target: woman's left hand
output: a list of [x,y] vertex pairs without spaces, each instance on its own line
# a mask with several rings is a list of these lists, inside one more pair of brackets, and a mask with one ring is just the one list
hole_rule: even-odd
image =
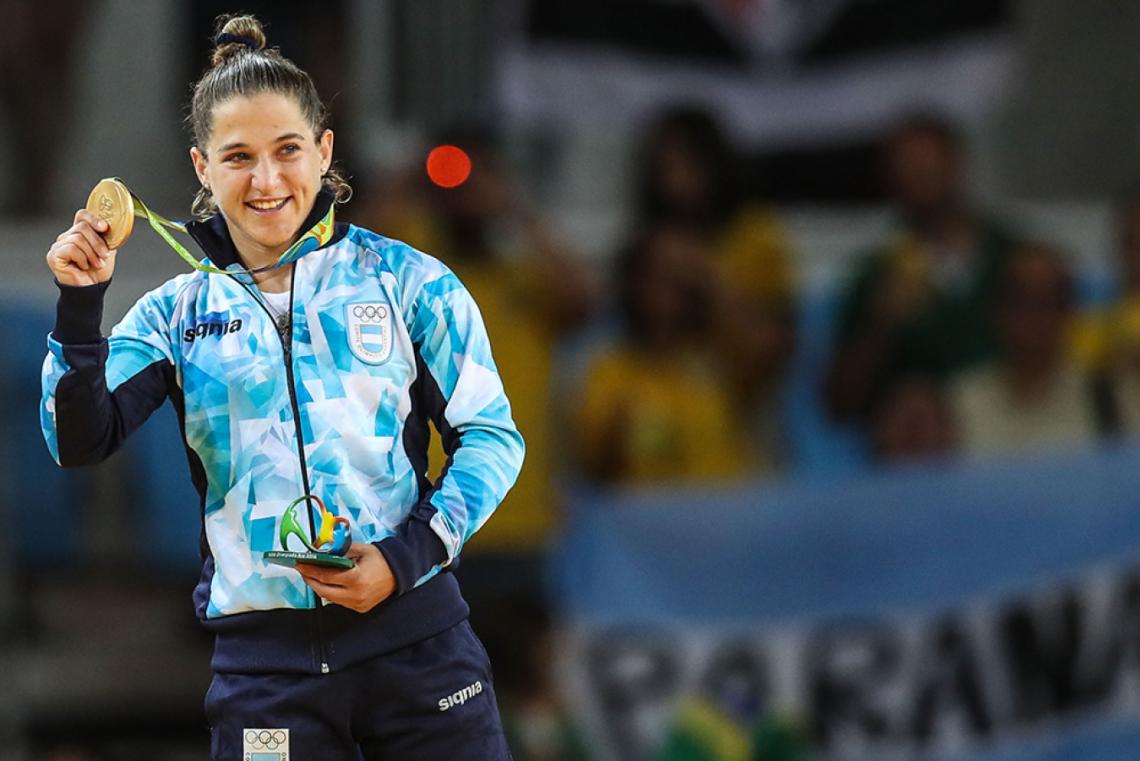
[[353,542],[344,556],[356,561],[355,567],[348,569],[338,569],[301,563],[295,566],[307,584],[323,599],[361,613],[367,612],[394,593],[396,589],[396,580],[385,558],[374,544]]

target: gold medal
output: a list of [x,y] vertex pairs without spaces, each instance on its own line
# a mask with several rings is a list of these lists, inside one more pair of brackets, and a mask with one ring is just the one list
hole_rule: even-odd
[[134,202],[130,192],[122,182],[114,179],[103,179],[91,191],[85,207],[108,224],[108,230],[102,234],[109,249],[115,250],[121,247],[132,233],[135,214]]

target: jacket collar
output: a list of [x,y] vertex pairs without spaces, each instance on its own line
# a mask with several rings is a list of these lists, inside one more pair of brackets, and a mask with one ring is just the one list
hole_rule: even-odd
[[[205,220],[195,220],[186,223],[185,228],[213,264],[218,267],[225,268],[235,264],[244,267],[248,266],[241,258],[232,240],[228,227],[222,215],[219,211]],[[313,207],[309,214],[298,230],[298,237],[320,225],[335,200],[335,192],[323,187],[319,192]],[[345,236],[348,226],[342,223],[336,223],[333,234],[326,242],[312,250],[318,250],[334,244]],[[302,256],[312,251],[307,249],[297,257]]]

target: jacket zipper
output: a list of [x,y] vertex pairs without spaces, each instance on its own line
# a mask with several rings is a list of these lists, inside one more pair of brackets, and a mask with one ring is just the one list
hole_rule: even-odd
[[[297,399],[292,362],[292,341],[294,290],[296,268],[295,264],[290,273],[290,282],[288,318],[285,325],[280,325],[267,307],[248,285],[235,276],[231,275],[251,296],[269,318],[282,345],[289,396],[297,440],[297,449],[302,479],[304,494],[311,494],[308,477],[299,407]],[[321,673],[326,674],[330,672],[326,651],[323,618],[321,609],[323,604],[314,591],[314,609],[317,623],[319,652]],[[316,530],[311,505],[306,504],[306,511],[308,518],[311,538],[315,540]]]

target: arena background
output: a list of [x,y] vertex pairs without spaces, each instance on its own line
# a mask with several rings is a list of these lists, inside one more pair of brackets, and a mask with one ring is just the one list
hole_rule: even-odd
[[[160,214],[186,217],[195,186],[182,119],[218,13],[250,10],[266,22],[269,41],[312,73],[333,114],[337,156],[357,191],[341,217],[424,247],[455,268],[482,306],[501,371],[530,448],[523,481],[464,554],[458,572],[492,661],[517,761],[884,759],[991,761],[1125,760],[1140,752],[1140,498],[1134,486],[1140,429],[1140,275],[1140,194],[1140,6],[1108,0],[400,0],[258,1],[0,0],[0,310],[6,346],[0,354],[0,511],[0,760],[73,761],[207,758],[208,731],[201,711],[211,644],[192,616],[198,518],[172,410],[166,407],[105,465],[63,472],[52,464],[38,430],[39,374],[56,293],[43,256],[98,178],[120,176]],[[900,373],[868,393],[862,411],[841,410],[843,351],[875,336],[844,306],[865,257],[902,249],[959,268],[931,288],[970,279],[989,224],[1006,232],[1012,265],[948,345],[979,329],[997,343],[967,364]],[[105,333],[140,294],[182,270],[182,262],[142,224],[122,253],[108,298]],[[430,148],[448,142],[469,151],[472,177],[453,191],[432,186],[423,168]],[[653,204],[647,185],[693,182],[706,205]],[[658,146],[663,114],[681,115],[692,139]],[[889,269],[864,283],[873,294],[892,281]]]

